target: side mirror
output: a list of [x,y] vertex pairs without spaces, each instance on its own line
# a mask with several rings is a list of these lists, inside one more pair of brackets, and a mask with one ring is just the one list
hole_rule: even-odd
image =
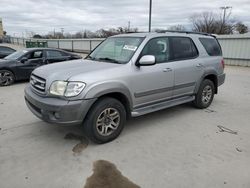
[[28,61],[28,58],[26,57],[21,57],[23,58],[19,61],[22,63],[26,63],[24,62]]
[[156,56],[150,55],[144,55],[144,57],[143,55],[139,61],[138,65],[141,66],[148,66],[156,64],[155,57]]

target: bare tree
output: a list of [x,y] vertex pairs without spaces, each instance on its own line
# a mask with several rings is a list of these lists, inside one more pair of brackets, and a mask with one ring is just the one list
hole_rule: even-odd
[[212,13],[214,12],[204,12],[200,14],[195,14],[189,18],[193,26],[193,29],[194,31],[211,33],[218,34],[231,34],[234,32],[236,20],[230,19],[230,13],[225,17],[223,17],[223,20],[219,15]]
[[235,27],[237,32],[240,34],[243,34],[248,32],[248,26],[247,26],[241,22],[238,22]]
[[190,20],[193,25],[193,30],[196,31],[200,32],[215,33],[216,31],[216,21],[217,23],[216,16],[211,12],[204,12],[200,14],[195,14],[190,17]]
[[185,31],[186,29],[183,25],[177,24],[179,25],[174,25],[169,27],[168,30],[181,31]]

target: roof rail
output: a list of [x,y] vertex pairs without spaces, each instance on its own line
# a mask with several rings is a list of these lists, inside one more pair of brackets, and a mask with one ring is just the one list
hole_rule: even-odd
[[197,34],[209,36],[216,37],[213,35],[208,33],[202,32],[189,31],[185,31],[171,30],[159,30],[161,31],[157,31],[157,33],[164,33],[168,32],[175,33],[180,33],[193,34]]

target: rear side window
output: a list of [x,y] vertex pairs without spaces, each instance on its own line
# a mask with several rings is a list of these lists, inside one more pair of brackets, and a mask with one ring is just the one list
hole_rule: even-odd
[[198,51],[195,45],[191,39],[187,37],[172,37],[170,38],[172,49],[172,56],[171,60],[180,60],[194,58],[198,56]]
[[200,41],[204,47],[209,56],[221,56],[222,54],[220,46],[218,42],[215,38],[199,38]]
[[67,55],[59,51],[51,50],[47,50],[49,51],[46,51],[47,58],[60,58],[65,56]]

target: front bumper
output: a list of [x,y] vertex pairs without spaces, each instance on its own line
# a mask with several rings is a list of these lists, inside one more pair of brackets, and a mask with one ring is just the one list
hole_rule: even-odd
[[28,107],[34,115],[43,120],[50,123],[67,124],[67,125],[78,124],[82,123],[87,113],[92,105],[96,100],[97,99],[75,100],[73,101],[56,98],[53,98],[44,96],[40,96],[38,95],[32,91],[31,86],[27,86],[25,89],[25,101]]
[[218,78],[218,86],[222,85],[225,81],[225,76],[226,76],[224,72],[223,74],[219,75]]

